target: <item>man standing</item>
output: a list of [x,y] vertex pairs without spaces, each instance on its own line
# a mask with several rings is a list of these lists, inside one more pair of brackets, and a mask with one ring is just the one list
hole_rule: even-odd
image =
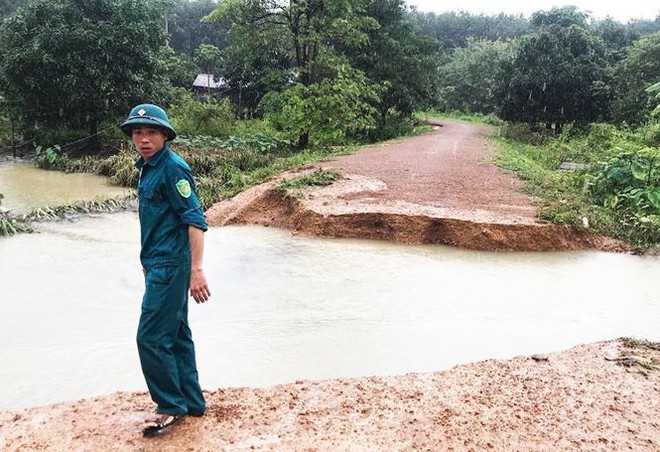
[[156,105],[142,104],[132,109],[127,120],[120,126],[122,131],[130,136],[140,156],[136,163],[140,173],[138,189],[141,236],[141,260],[146,284],[137,336],[138,349],[142,370],[152,399],[157,405],[156,413],[160,415],[142,430],[145,436],[154,436],[166,432],[186,415],[203,416],[205,409],[205,401],[198,381],[194,345],[188,322],[188,291],[198,304],[208,301],[210,293],[202,267],[203,253],[203,235],[207,225],[195,192],[195,185],[190,166],[166,145],[177,136],[165,111]]

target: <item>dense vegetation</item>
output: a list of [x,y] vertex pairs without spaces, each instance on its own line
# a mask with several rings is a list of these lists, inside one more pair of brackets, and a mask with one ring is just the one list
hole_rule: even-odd
[[[223,0],[13,0],[0,5],[0,143],[14,140],[39,145],[37,158],[41,165],[75,171],[94,170],[127,185],[133,182],[132,156],[116,126],[132,105],[145,100],[165,104],[182,138],[177,146],[196,167],[206,204],[261,179],[278,168],[316,157],[329,148],[408,134],[416,125],[415,111],[432,109],[443,114],[480,114],[505,120],[502,164],[521,172],[544,200],[543,217],[582,228],[586,220],[591,227],[642,246],[659,243],[658,196],[658,83],[660,79],[660,17],[623,24],[611,19],[595,20],[573,6],[535,12],[530,18],[507,15],[488,16],[463,13],[431,14],[408,8],[403,0]],[[218,91],[191,92],[191,85],[197,73],[211,73],[224,83]],[[71,155],[93,155],[101,148],[116,155],[103,159],[72,159]],[[564,160],[582,164],[583,171],[556,172]]]

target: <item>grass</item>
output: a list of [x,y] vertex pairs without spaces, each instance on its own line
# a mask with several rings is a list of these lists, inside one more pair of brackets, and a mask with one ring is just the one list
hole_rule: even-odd
[[[527,183],[524,191],[537,198],[540,218],[555,223],[582,228],[585,217],[592,231],[623,240],[640,252],[655,252],[658,248],[657,238],[660,234],[655,222],[647,221],[649,209],[625,210],[623,205],[613,206],[597,200],[595,183],[600,180],[608,162],[612,162],[617,156],[638,152],[648,139],[642,131],[622,130],[608,124],[593,124],[586,129],[576,130],[566,129],[560,136],[550,137],[541,144],[522,143],[526,140],[516,135],[516,139],[498,137],[492,138],[499,150],[495,162],[498,166],[512,171]],[[571,162],[587,165],[585,170],[558,171],[562,162]],[[523,129],[503,128],[517,134]]]
[[282,182],[278,187],[280,190],[295,189],[317,186],[327,186],[342,178],[341,174],[335,171],[322,170],[318,170],[309,174]]

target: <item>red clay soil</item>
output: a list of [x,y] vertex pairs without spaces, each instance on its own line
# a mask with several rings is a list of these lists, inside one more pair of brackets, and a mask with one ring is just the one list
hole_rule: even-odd
[[[522,181],[492,164],[494,148],[486,139],[494,129],[455,121],[441,121],[432,133],[382,145],[367,147],[352,155],[344,156],[286,174],[215,205],[206,212],[209,223],[214,226],[250,223],[289,229],[301,234],[334,237],[380,239],[409,243],[443,244],[479,250],[547,251],[592,248],[613,251],[625,250],[625,246],[611,239],[593,234],[585,229],[577,229],[540,222],[537,218],[533,199],[521,192]],[[318,170],[337,170],[344,178],[328,186],[283,191],[276,187],[282,182]]]
[[161,438],[143,438],[139,431],[153,406],[145,393],[117,393],[103,397],[0,414],[0,449],[10,451],[240,451],[253,450],[286,451],[620,451],[660,451],[660,380],[658,344],[638,344],[630,347],[618,341],[579,346],[567,351],[543,356],[519,357],[507,361],[492,360],[459,366],[443,372],[321,381],[304,381],[262,389],[236,388],[207,392],[208,412],[203,418],[188,418]]

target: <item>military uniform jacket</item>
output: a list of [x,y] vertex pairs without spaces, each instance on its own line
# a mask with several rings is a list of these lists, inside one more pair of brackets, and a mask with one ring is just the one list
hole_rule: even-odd
[[140,172],[138,187],[139,211],[141,230],[141,250],[140,257],[142,265],[145,269],[156,267],[178,265],[190,265],[191,258],[188,231],[188,225],[207,231],[207,224],[196,194],[194,179],[189,165],[177,154],[166,146],[147,162],[142,157],[134,164]]

